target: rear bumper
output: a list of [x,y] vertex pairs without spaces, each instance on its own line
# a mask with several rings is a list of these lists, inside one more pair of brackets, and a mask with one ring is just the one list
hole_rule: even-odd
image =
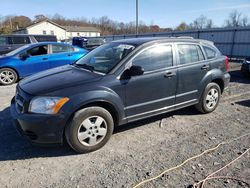
[[25,136],[30,141],[33,143],[41,145],[52,144],[62,144],[63,142],[63,134],[66,123],[65,119],[63,115],[50,115],[30,114],[18,113],[15,105],[14,100],[12,100],[11,107],[10,109],[13,120],[13,122],[17,129],[20,134]]

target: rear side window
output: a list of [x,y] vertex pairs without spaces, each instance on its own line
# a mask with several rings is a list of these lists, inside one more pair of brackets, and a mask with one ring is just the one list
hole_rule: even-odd
[[155,46],[148,49],[144,51],[134,58],[132,64],[135,65],[140,66],[145,69],[144,70],[145,72],[150,71],[152,71],[164,68],[173,66],[173,60],[172,47],[169,45],[158,45],[160,46]]
[[207,57],[207,59],[212,59],[216,57],[216,51],[211,48],[205,46],[203,47]]
[[55,44],[57,45],[53,44],[52,47],[52,51],[53,55],[55,53],[64,53],[69,51],[69,49],[67,45],[61,45]]
[[201,46],[189,44],[179,44],[178,46],[177,44],[178,50],[178,51],[180,62],[181,65],[196,62],[201,61],[205,59],[200,47]]
[[12,44],[29,44],[30,42],[29,37],[15,36],[13,37],[11,37]]

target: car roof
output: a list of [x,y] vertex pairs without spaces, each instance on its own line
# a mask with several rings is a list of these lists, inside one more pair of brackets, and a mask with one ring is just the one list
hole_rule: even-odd
[[30,46],[34,46],[43,45],[56,44],[66,45],[70,45],[70,44],[58,42],[39,42],[37,43],[32,43],[27,45]]
[[124,43],[133,45],[138,46],[142,45],[146,43],[155,42],[189,42],[202,43],[212,44],[213,42],[205,40],[197,39],[195,39],[191,37],[144,37],[142,38],[138,38],[124,39],[113,41],[111,42],[114,43]]

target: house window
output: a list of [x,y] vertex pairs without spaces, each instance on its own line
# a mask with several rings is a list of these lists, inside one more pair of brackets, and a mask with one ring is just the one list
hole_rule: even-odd
[[51,35],[54,35],[54,31],[52,29],[50,32]]
[[43,29],[43,34],[46,35],[46,31],[44,30]]
[[77,36],[80,36],[80,33],[77,33]]

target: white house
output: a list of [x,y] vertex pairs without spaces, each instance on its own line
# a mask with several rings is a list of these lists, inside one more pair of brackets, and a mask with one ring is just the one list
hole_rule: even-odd
[[68,26],[61,26],[49,20],[42,20],[44,21],[37,22],[30,25],[25,28],[14,31],[15,34],[39,34],[50,35],[56,35],[58,40],[65,40],[69,39],[73,37],[79,36],[88,37],[95,37],[100,36],[100,30],[94,27],[88,27]]

